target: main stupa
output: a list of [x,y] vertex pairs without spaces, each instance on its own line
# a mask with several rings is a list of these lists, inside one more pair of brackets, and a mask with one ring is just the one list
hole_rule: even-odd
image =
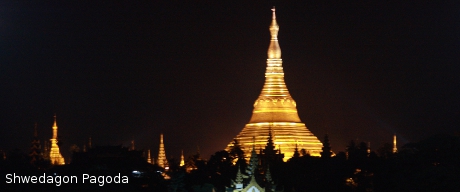
[[[319,156],[323,146],[316,136],[311,133],[300,119],[296,107],[296,103],[289,93],[284,80],[284,74],[282,65],[281,52],[277,37],[279,29],[276,19],[275,9],[273,7],[272,12],[272,21],[269,28],[271,35],[270,44],[268,50],[268,54],[267,65],[265,75],[265,82],[261,93],[255,102],[252,116],[249,122],[235,138],[243,149],[246,156],[250,156],[253,145],[257,149],[264,148],[267,143],[270,130],[276,147],[284,154],[284,161],[292,157],[296,148],[299,150],[304,149],[312,156]],[[226,148],[228,152],[233,145],[233,140]]]

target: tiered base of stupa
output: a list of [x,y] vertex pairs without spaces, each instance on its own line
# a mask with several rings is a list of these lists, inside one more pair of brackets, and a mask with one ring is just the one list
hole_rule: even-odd
[[[267,141],[270,128],[272,133],[274,142],[277,149],[281,149],[281,153],[284,153],[284,161],[286,161],[293,156],[296,147],[297,145],[298,150],[304,149],[312,156],[319,156],[323,146],[316,136],[313,135],[306,127],[304,123],[282,122],[260,122],[258,123],[252,123],[246,124],[245,128],[238,134],[236,138],[248,159],[254,144],[256,150],[265,148]],[[227,151],[233,146],[233,142],[227,146]]]

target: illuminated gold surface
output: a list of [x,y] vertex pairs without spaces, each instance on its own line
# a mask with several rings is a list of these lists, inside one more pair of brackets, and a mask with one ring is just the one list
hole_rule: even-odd
[[58,129],[56,119],[56,114],[54,117],[54,123],[52,128],[53,130],[53,135],[52,139],[50,139],[51,144],[50,157],[51,164],[56,165],[64,165],[65,163],[65,161],[63,157],[60,153],[59,147],[57,144],[57,133]]
[[[248,156],[252,148],[253,142],[257,148],[264,148],[267,142],[269,128],[271,128],[275,144],[285,155],[284,161],[292,157],[297,144],[299,149],[305,149],[313,156],[319,156],[322,149],[322,144],[315,135],[313,135],[301,121],[296,108],[296,103],[289,93],[284,80],[284,73],[282,65],[281,52],[277,37],[279,29],[276,19],[275,10],[272,9],[273,13],[272,20],[270,27],[271,39],[267,54],[268,54],[267,65],[265,75],[265,83],[260,95],[254,104],[254,108],[252,116],[249,122],[237,136],[236,138],[244,149],[245,154]],[[225,150],[229,150],[233,144],[230,142]]]

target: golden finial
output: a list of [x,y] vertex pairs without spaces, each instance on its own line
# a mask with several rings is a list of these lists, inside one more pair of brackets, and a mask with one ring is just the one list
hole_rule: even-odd
[[275,7],[273,7],[272,12],[272,20],[271,24],[269,28],[271,35],[271,40],[268,51],[268,59],[281,59],[281,50],[279,45],[277,36],[278,36],[279,27],[277,23],[276,18]]

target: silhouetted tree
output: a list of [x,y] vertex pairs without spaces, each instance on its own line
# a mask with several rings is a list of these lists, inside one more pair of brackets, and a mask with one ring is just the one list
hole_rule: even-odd
[[233,167],[232,159],[230,155],[227,151],[224,150],[216,152],[214,155],[212,155],[210,159],[207,163],[207,169],[210,174],[211,180],[211,182],[215,187],[218,191],[223,191],[225,190],[225,186],[230,186],[230,182],[236,173],[236,170],[234,165]]
[[230,147],[230,149],[229,154],[232,161],[233,162],[235,162],[245,158],[244,156],[244,152],[242,147],[239,143],[237,139],[234,139],[232,144],[234,145]]

